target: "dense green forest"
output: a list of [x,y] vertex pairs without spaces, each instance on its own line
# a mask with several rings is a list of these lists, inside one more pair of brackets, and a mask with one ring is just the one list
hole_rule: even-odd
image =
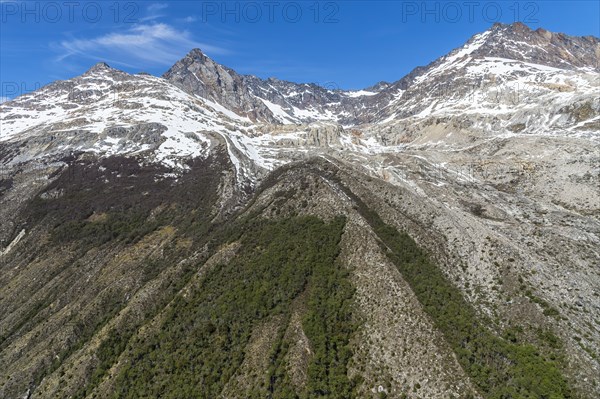
[[[346,399],[355,397],[360,380],[348,378],[348,365],[352,357],[350,342],[358,327],[353,310],[354,291],[349,278],[350,271],[338,260],[339,244],[345,225],[343,216],[327,222],[314,217],[283,217],[273,220],[261,218],[263,207],[225,223],[210,223],[214,193],[209,190],[182,192],[176,205],[152,214],[157,205],[154,199],[142,208],[134,206],[134,197],[124,188],[96,205],[81,200],[81,196],[93,196],[93,190],[66,192],[63,202],[88,205],[69,212],[48,200],[33,203],[32,219],[46,217],[53,222],[50,238],[52,244],[77,244],[81,253],[95,247],[127,246],[140,240],[162,226],[177,225],[182,239],[190,239],[191,246],[208,248],[202,259],[190,263],[177,281],[165,282],[165,291],[144,310],[143,322],[111,329],[101,343],[87,381],[73,397],[83,398],[94,392],[120,358],[121,362],[114,383],[113,398],[161,397],[166,398],[218,398],[240,370],[254,331],[274,318],[279,320],[268,358],[269,367],[253,377],[244,398],[319,398]],[[385,223],[377,213],[333,175],[326,176],[333,179],[352,200],[356,209],[377,235],[382,249],[399,270],[456,355],[459,362],[483,397],[495,399],[575,398],[562,374],[563,363],[559,339],[547,330],[543,334],[551,349],[521,341],[516,333],[500,337],[492,331],[440,269],[410,236]],[[306,381],[301,387],[291,381],[289,366],[290,343],[286,336],[294,304],[302,298],[302,328],[308,339],[311,353],[306,367]],[[125,305],[121,300],[107,295],[102,316],[82,325],[77,341],[36,377],[36,381],[58,368],[62,361],[79,348]],[[198,287],[185,296],[176,294],[203,266],[206,258],[225,244],[234,242],[241,246],[232,261],[218,264],[207,270]],[[159,260],[146,259],[142,264],[142,281],[147,282],[188,255],[174,244],[165,248],[165,257]],[[139,327],[146,323],[166,308],[159,328],[140,334]],[[276,200],[284,202],[295,195],[295,190],[276,191]],[[196,179],[209,187],[214,177],[207,172]],[[118,198],[129,198],[128,206],[113,207]]]
[[216,398],[244,360],[244,350],[254,328],[267,318],[274,315],[289,316],[292,301],[306,290],[308,298],[302,325],[310,341],[314,354],[309,365],[307,386],[299,393],[291,386],[282,360],[286,353],[287,346],[281,333],[272,351],[271,367],[266,378],[247,397],[308,398],[318,397],[341,398],[352,398],[354,382],[348,379],[346,366],[352,354],[349,348],[349,339],[355,328],[351,313],[353,290],[347,278],[347,272],[336,260],[339,250],[339,242],[345,223],[344,218],[338,218],[328,224],[316,218],[304,217],[275,221],[255,220],[244,227],[240,238],[242,247],[232,262],[214,267],[205,277],[200,288],[187,297],[178,296],[158,332],[135,342],[129,342],[127,349],[128,362],[118,376],[115,397],[124,398],[154,397],[175,398]]
[[[188,297],[177,297],[158,333],[131,342],[130,335],[112,335],[103,343],[98,355],[101,362],[85,392],[96,385],[121,352],[126,351],[128,361],[118,376],[114,398],[159,397],[175,398],[184,397],[212,398],[219,395],[241,364],[253,329],[269,317],[279,315],[289,322],[291,302],[304,292],[308,293],[307,308],[303,321],[303,328],[314,351],[308,370],[309,379],[306,388],[299,390],[291,384],[284,359],[289,348],[281,330],[270,354],[270,367],[264,379],[251,382],[255,389],[246,395],[250,398],[353,398],[358,381],[348,379],[347,365],[352,355],[348,341],[357,327],[352,318],[352,288],[348,279],[348,271],[336,261],[345,219],[339,218],[328,224],[313,217],[298,217],[269,221],[252,216],[224,230],[218,242],[240,240],[242,248],[231,263],[218,265],[206,275],[201,288]],[[561,356],[532,345],[494,335],[455,287],[409,236],[384,223],[378,215],[350,191],[346,189],[357,205],[358,210],[376,232],[383,250],[398,268],[454,351],[463,367],[485,398],[567,398],[574,397],[560,371]]]

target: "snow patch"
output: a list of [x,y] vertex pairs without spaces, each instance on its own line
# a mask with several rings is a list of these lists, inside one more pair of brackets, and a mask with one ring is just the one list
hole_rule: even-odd
[[377,92],[372,92],[364,90],[357,90],[359,91],[354,91],[344,92],[344,95],[354,98],[358,97],[367,96],[372,96],[378,94]]

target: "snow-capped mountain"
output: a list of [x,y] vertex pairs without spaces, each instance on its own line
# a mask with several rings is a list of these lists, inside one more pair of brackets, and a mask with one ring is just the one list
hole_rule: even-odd
[[[522,108],[530,110],[532,104],[554,103],[550,113],[545,105],[539,112],[551,117],[551,121],[541,121],[539,117],[530,121],[538,131],[565,127],[574,121],[569,117],[570,109],[563,109],[564,103],[585,103],[597,91],[600,54],[600,41],[593,36],[573,37],[540,29],[533,31],[523,24],[517,23],[511,25],[496,24],[487,31],[474,36],[465,45],[424,67],[418,67],[405,77],[392,84],[382,82],[370,88],[352,92],[310,84],[299,84],[271,78],[266,80],[247,75],[240,75],[228,68],[218,64],[196,49],[172,67],[163,77],[186,91],[223,105],[237,114],[272,123],[306,123],[324,121],[339,123],[345,126],[369,123],[383,123],[412,116],[421,118],[430,114],[454,114],[464,112],[479,114],[508,114]],[[513,126],[506,122],[502,128],[511,130],[524,129],[520,115],[514,115]],[[592,104],[593,109],[598,110],[598,104]]]
[[172,166],[181,165],[175,159],[205,156],[215,134],[230,144],[232,156],[237,153],[260,169],[267,169],[298,156],[296,149],[340,147],[361,153],[379,152],[387,146],[418,142],[437,142],[445,135],[457,133],[453,140],[460,136],[511,134],[554,134],[597,135],[600,120],[599,73],[600,43],[596,37],[571,37],[539,29],[534,32],[521,23],[510,25],[496,24],[487,31],[476,35],[465,44],[427,66],[418,68],[393,84],[382,82],[365,90],[349,91],[238,74],[231,69],[218,64],[195,48],[160,78],[144,74],[131,75],[100,63],[78,78],[53,83],[37,91],[0,105],[2,128],[0,139],[3,144],[2,162],[14,164],[36,158],[60,156],[72,152],[91,152],[105,155],[150,152],[153,159]]
[[[321,347],[343,348],[344,370],[332,376],[335,384],[346,375],[357,376],[357,397],[568,397],[597,398],[600,394],[599,272],[600,249],[600,40],[530,29],[520,24],[497,24],[446,55],[392,83],[384,82],[356,91],[242,75],[212,60],[196,48],[161,77],[121,72],[101,62],[82,75],[0,104],[0,355],[0,397],[112,397],[116,393],[128,397],[279,397],[272,381],[295,382],[288,395],[305,398],[306,379],[329,373],[308,371],[318,353],[303,320],[321,320],[313,308],[328,304],[333,322],[316,322],[328,329],[356,329],[347,344],[320,342]],[[319,259],[332,237],[332,226],[339,226],[339,255]],[[255,280],[253,260],[270,261],[263,281]],[[234,342],[238,351],[216,368],[204,358],[230,354]],[[354,316],[337,316],[352,296]],[[325,267],[309,284],[302,276],[314,274],[313,261]],[[199,343],[210,349],[187,356]],[[134,374],[142,364],[154,369]],[[283,261],[291,274],[278,272]],[[223,311],[232,324],[221,324]],[[340,286],[356,288],[339,293]]]
[[152,150],[157,161],[173,164],[173,158],[205,156],[210,143],[206,132],[213,134],[225,132],[228,119],[226,115],[216,112],[199,99],[186,93],[162,79],[144,74],[132,75],[111,68],[104,63],[99,63],[82,75],[71,80],[55,82],[33,93],[25,95],[2,105],[2,130],[0,140],[10,149],[12,143],[19,143],[20,149],[8,158],[9,154],[4,153],[4,160],[16,163],[34,158],[60,156],[70,152],[90,152],[108,156],[116,154],[132,154]]
[[496,133],[575,134],[591,134],[598,129],[600,105],[598,101],[598,92],[600,85],[600,40],[594,37],[572,37],[540,29],[533,31],[521,23],[510,25],[495,24],[490,30],[474,36],[463,46],[454,50],[424,68],[419,68],[387,90],[395,97],[380,109],[376,122],[412,131],[411,126],[418,125],[416,130],[421,130],[433,120],[452,124],[446,131],[456,130],[458,125],[476,132]]
[[174,65],[163,77],[185,91],[219,104],[241,116],[247,117],[255,121],[283,124],[306,123],[317,121],[332,121],[348,124],[355,124],[360,118],[361,110],[368,108],[371,102],[368,98],[374,96],[386,86],[382,85],[359,91],[346,91],[333,87],[323,87],[316,84],[300,84],[272,78],[264,80],[251,75],[241,75],[229,68],[220,65],[205,55],[198,49],[194,49],[185,57]]

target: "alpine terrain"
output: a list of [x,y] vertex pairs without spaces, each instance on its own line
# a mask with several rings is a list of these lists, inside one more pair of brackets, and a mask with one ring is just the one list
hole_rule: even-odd
[[418,67],[401,79],[354,92],[239,74],[194,49],[160,77],[126,73],[99,62],[81,76],[53,83],[0,105],[0,398],[600,398],[600,38],[574,37],[517,24],[497,24],[426,66]]

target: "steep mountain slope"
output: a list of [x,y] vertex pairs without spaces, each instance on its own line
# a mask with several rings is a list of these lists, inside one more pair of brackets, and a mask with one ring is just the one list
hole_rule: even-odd
[[304,123],[318,121],[337,121],[355,125],[361,118],[360,112],[367,108],[370,103],[369,97],[376,95],[383,86],[374,87],[370,89],[357,91],[343,91],[333,87],[323,87],[316,84],[299,84],[271,78],[264,80],[251,75],[241,75],[230,69],[218,64],[205,55],[198,49],[194,49],[185,57],[174,65],[163,77],[172,83],[186,91],[208,100],[213,101],[241,116],[248,117],[255,121],[275,123]]
[[[2,274],[6,332],[2,345],[2,363],[10,365],[3,395],[13,397],[29,388],[33,397],[94,397],[185,396],[194,393],[201,396],[264,397],[312,396],[331,391],[335,397],[366,397],[382,390],[392,396],[444,397],[448,395],[497,397],[502,392],[568,395],[569,388],[558,370],[564,367],[558,339],[544,322],[529,321],[508,341],[494,336],[494,329],[513,331],[498,320],[492,327],[461,328],[488,318],[470,313],[453,315],[470,309],[459,293],[408,237],[399,235],[369,205],[375,198],[361,192],[374,188],[352,170],[342,170],[323,160],[284,168],[265,182],[254,201],[237,218],[210,222],[218,214],[223,161],[194,165],[183,181],[156,183],[151,191],[128,192],[131,180],[142,180],[135,185],[143,190],[157,172],[129,162],[127,176],[115,177],[108,159],[100,167],[79,162],[69,168],[44,192],[63,191],[61,197],[42,195],[27,207],[27,236],[4,261],[13,266]],[[465,352],[456,352],[453,331],[457,339],[480,339]],[[545,334],[534,340],[539,355],[530,353],[526,344],[538,329]],[[267,366],[265,376],[243,362],[258,362]],[[418,233],[420,222],[402,216],[397,222],[415,224],[411,231]],[[405,267],[416,267],[425,273],[423,283]],[[488,367],[494,382],[479,374],[479,367]],[[496,366],[505,361],[516,362],[516,368]],[[535,306],[528,311],[528,318],[537,313]],[[490,344],[497,355],[491,358]]]
[[597,93],[599,81],[600,40],[594,37],[571,37],[542,30],[533,31],[524,25],[517,23],[512,25],[496,24],[489,30],[475,36],[464,45],[425,67],[417,70],[387,90],[394,92],[395,99],[380,111],[379,121],[396,133],[401,130],[423,133],[434,128],[447,132],[459,129],[476,134],[515,133],[588,135],[597,130],[600,113]]
[[354,92],[241,75],[193,50],[161,78],[118,71],[100,63],[78,78],[52,84],[0,106],[0,398],[190,397],[357,398],[537,397],[592,398],[599,396],[600,312],[600,218],[599,39],[592,37],[576,38],[515,25],[495,25],[447,55],[397,81]]

